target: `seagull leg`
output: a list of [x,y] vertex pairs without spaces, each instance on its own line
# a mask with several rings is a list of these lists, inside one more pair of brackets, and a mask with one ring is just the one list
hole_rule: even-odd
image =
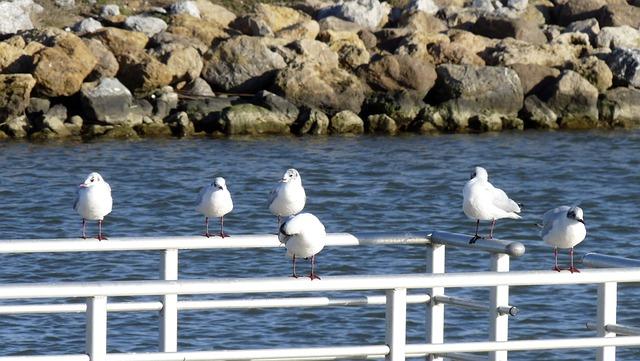
[[295,265],[296,259],[295,255],[293,255],[292,259],[293,271],[293,275],[292,273],[291,277],[296,278],[298,278],[298,275],[296,274]]
[[223,228],[224,220],[224,216],[222,216],[220,220],[220,237],[222,238],[229,237],[229,235],[225,233],[224,234]]
[[99,241],[103,240],[107,240],[107,237],[102,235],[102,226],[103,220],[98,220],[99,228],[99,233],[97,238]]
[[321,278],[317,276],[314,271],[315,261],[316,256],[314,255],[312,256],[311,257],[311,274],[310,272],[309,277],[312,281],[315,279],[321,280],[319,279]]
[[209,232],[208,226],[209,222],[208,221],[208,217],[205,217],[205,233],[202,235],[208,238],[212,235]]
[[558,263],[558,248],[556,247],[554,247],[554,250],[555,266],[551,269],[558,272],[562,271],[561,270],[561,268],[559,268]]
[[493,239],[493,230],[495,226],[496,220],[494,219],[493,218],[490,229],[489,239]]
[[86,221],[83,217],[82,222],[82,238],[84,239],[88,238],[86,236],[85,230],[86,226]]
[[477,220],[476,226],[475,235],[470,239],[469,244],[473,244],[476,243],[477,240],[482,238],[484,238],[478,235],[479,225],[479,220]]
[[281,223],[281,217],[279,216],[277,216],[277,230],[276,235],[279,235],[280,231],[280,225],[281,227],[280,221]]
[[569,252],[570,256],[570,266],[569,271],[572,273],[580,273],[580,272],[574,265],[573,257],[574,251],[573,247],[571,247]]

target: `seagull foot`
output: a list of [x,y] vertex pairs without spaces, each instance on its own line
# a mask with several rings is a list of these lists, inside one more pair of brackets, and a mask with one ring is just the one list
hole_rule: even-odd
[[562,270],[561,268],[556,265],[556,266],[553,267],[552,270],[559,272]]
[[476,234],[477,235],[475,235],[470,239],[469,244],[475,244],[478,239],[484,239],[484,237],[480,236]]
[[575,267],[573,266],[568,269],[571,273],[580,273],[580,271]]
[[295,274],[293,274],[289,277],[295,278],[296,278],[296,279],[300,277],[301,276],[299,276],[294,273]]
[[320,277],[313,273],[312,273],[308,276],[312,282],[315,278],[316,279],[320,280]]
[[202,236],[209,238],[213,235],[207,232],[205,233],[203,233]]
[[217,235],[220,236],[222,238],[230,237],[230,235],[226,233],[223,232]]
[[104,235],[99,235],[95,238],[100,241],[109,239]]

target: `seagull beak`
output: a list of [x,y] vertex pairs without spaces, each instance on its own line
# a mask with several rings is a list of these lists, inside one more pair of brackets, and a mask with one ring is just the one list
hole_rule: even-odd
[[78,186],[81,188],[88,188],[88,185],[84,183],[83,183]]
[[575,219],[579,222],[585,224],[584,220],[582,219]]

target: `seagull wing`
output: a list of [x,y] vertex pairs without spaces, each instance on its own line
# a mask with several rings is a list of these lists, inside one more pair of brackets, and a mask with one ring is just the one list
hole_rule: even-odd
[[270,207],[273,202],[278,195],[280,186],[279,185],[273,189],[269,194],[268,201],[268,207]]
[[76,212],[78,210],[79,196],[80,188],[77,188],[75,194],[76,192],[75,202],[74,200],[73,208]]
[[506,193],[502,189],[496,188],[491,185],[491,193],[494,205],[499,208],[507,212],[512,212],[519,213],[521,210],[517,203],[509,198]]
[[547,211],[543,216],[542,230],[540,232],[541,237],[545,237],[551,230],[553,226],[554,221],[560,217],[566,214],[570,207],[566,206],[561,206],[554,209]]
[[213,184],[214,183],[209,184],[211,185],[205,186],[199,191],[196,202],[196,206],[200,205],[202,201],[205,194],[208,190]]

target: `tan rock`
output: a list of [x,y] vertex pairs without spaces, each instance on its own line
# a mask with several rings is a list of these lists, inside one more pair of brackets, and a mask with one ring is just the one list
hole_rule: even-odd
[[320,28],[319,24],[314,20],[310,20],[297,23],[292,25],[275,32],[275,37],[279,38],[292,40],[303,39],[315,39],[318,35]]
[[144,33],[110,27],[106,27],[88,35],[88,37],[97,39],[107,46],[116,57],[118,57],[123,54],[143,50],[147,44],[148,38]]
[[29,104],[30,94],[37,81],[29,74],[9,74],[11,75],[0,74],[0,124],[9,118],[13,118],[22,115]]
[[24,47],[24,51],[26,55],[32,56],[36,53],[45,48],[45,45],[35,41],[31,42],[30,42]]
[[172,17],[170,26],[168,27],[167,31],[174,34],[198,39],[210,46],[214,40],[228,38],[229,34],[225,30],[224,26],[214,21],[208,21],[203,19],[199,19],[185,14],[181,14]]
[[353,112],[349,110],[345,110],[337,113],[330,119],[329,128],[330,133],[337,134],[362,134],[364,131],[364,122],[358,115]]
[[26,54],[22,48],[16,47],[5,42],[1,42],[0,45],[0,73],[24,73],[28,72],[27,69],[31,61],[30,57]]
[[591,57],[581,58],[577,61],[569,64],[568,68],[575,71],[597,88],[600,93],[603,93],[613,85],[613,75],[606,62],[597,58],[596,56],[589,56]]
[[215,4],[208,0],[196,0],[196,5],[200,12],[201,19],[211,22],[212,21],[216,22],[224,27],[228,27],[231,22],[236,19],[236,15],[221,5]]
[[513,39],[503,39],[494,46],[488,49],[485,56],[488,62],[492,64],[500,64],[508,66],[519,63],[526,64],[534,64],[553,67],[556,66],[563,66],[565,63],[575,61],[581,54],[586,47],[580,45],[562,44],[556,43],[552,44],[536,45],[531,44]]
[[428,91],[432,88],[436,80],[436,74],[434,65],[423,60],[424,59],[403,55],[386,55],[370,63],[366,70],[366,78],[368,83],[375,89],[383,91],[396,91],[409,90],[417,93],[420,98],[425,96]]
[[191,47],[180,47],[162,55],[160,58],[163,63],[167,65],[172,75],[172,79],[171,83],[174,84],[183,81],[191,81],[198,78],[203,68],[203,61],[197,50]]
[[172,73],[167,65],[164,64],[152,56],[142,51],[124,54],[118,57],[120,68],[118,75],[118,79],[129,89],[138,95],[145,95],[160,87],[170,84],[173,78]]
[[259,3],[256,7],[255,13],[260,19],[264,20],[271,30],[275,33],[283,29],[293,26],[293,25],[311,20],[310,16],[299,11],[288,7]]
[[370,59],[370,55],[364,43],[356,33],[343,31],[343,32],[332,31],[328,30],[321,33],[319,37],[321,41],[326,42],[331,50],[338,54],[341,65],[346,68],[350,69],[354,69],[363,64],[367,64]]
[[117,60],[111,51],[97,39],[83,39],[83,41],[97,60],[96,65],[91,76],[92,80],[115,77],[119,69],[119,65]]

